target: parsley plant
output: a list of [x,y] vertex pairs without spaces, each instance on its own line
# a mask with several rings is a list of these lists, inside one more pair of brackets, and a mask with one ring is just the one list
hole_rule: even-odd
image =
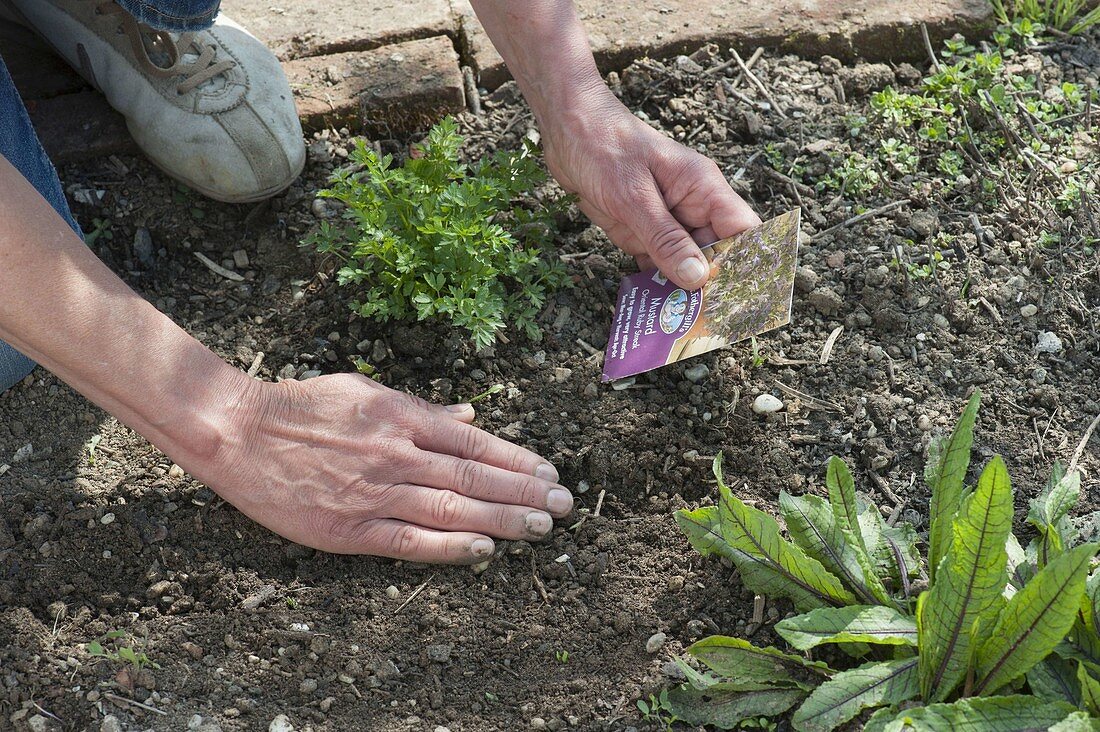
[[459,161],[459,151],[463,141],[452,118],[442,120],[402,166],[394,166],[392,156],[379,156],[361,140],[351,155],[352,164],[335,172],[330,187],[318,195],[342,201],[346,206],[342,223],[324,222],[305,243],[340,258],[344,264],[338,272],[338,282],[356,290],[352,308],[363,317],[380,320],[442,317],[469,331],[478,349],[489,346],[508,323],[514,323],[533,339],[542,337],[535,319],[549,291],[567,281],[562,266],[539,255],[552,236],[552,214],[557,202],[536,200],[529,194],[546,179],[529,143],[520,151],[501,151],[470,166]]

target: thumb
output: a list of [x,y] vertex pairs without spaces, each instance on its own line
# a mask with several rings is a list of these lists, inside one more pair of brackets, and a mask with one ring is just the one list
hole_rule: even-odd
[[643,244],[648,255],[663,275],[684,289],[696,289],[705,284],[710,272],[709,265],[695,241],[670,212],[659,193],[653,189],[635,202],[636,207],[634,233]]

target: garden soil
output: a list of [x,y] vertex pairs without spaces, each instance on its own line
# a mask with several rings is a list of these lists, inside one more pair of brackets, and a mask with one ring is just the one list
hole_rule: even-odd
[[[710,155],[765,219],[801,204],[805,226],[791,324],[777,332],[613,385],[598,383],[618,280],[634,266],[575,212],[562,219],[558,247],[574,285],[553,295],[540,320],[545,336],[536,343],[515,332],[489,350],[477,353],[462,334],[439,324],[378,324],[353,318],[331,262],[297,246],[319,220],[339,213],[313,196],[352,145],[346,129],[311,137],[307,173],[288,192],[261,206],[220,206],[180,189],[139,157],[110,158],[61,171],[74,207],[98,254],[142,295],[235,365],[269,380],[351,370],[358,355],[378,368],[383,383],[441,402],[464,401],[500,383],[505,388],[478,402],[478,425],[549,457],[577,496],[577,511],[541,543],[503,542],[487,568],[445,568],[313,552],[254,525],[138,436],[42,370],[0,398],[0,517],[0,730],[268,730],[381,730],[658,729],[635,706],[676,679],[672,658],[707,633],[740,634],[769,644],[767,623],[791,611],[782,600],[758,605],[730,566],[693,553],[675,526],[672,511],[714,501],[711,459],[722,451],[730,485],[749,503],[771,511],[780,491],[822,493],[825,460],[834,453],[848,459],[862,493],[882,509],[927,528],[923,462],[930,436],[948,431],[973,388],[984,393],[974,465],[1004,454],[1016,487],[1018,524],[1056,459],[1068,460],[1100,406],[1100,266],[1095,251],[1068,239],[1042,247],[1020,211],[978,208],[981,242],[966,210],[923,196],[919,178],[906,190],[885,187],[861,205],[813,185],[867,135],[868,93],[889,84],[913,86],[918,69],[762,56],[753,69],[787,116],[783,117],[718,54],[705,51],[669,62],[641,61],[609,80],[626,103],[652,124]],[[531,116],[510,83],[483,98],[483,116],[460,119],[472,156],[535,136]],[[1054,47],[1039,58],[1049,77],[1095,84],[1095,42]],[[119,630],[150,660],[141,673],[88,653],[87,642]],[[953,237],[947,268],[921,278],[920,260],[941,230]],[[1096,440],[1082,454],[1088,509],[1094,508],[1100,453]],[[806,168],[796,184],[770,171],[777,154]],[[907,197],[910,203],[826,233],[861,212]],[[750,407],[763,392],[783,400],[783,410],[761,416]],[[208,270],[195,253],[231,267],[244,278],[234,282]],[[410,140],[373,140],[384,151],[404,155]],[[893,264],[896,245],[911,253],[913,267]]]

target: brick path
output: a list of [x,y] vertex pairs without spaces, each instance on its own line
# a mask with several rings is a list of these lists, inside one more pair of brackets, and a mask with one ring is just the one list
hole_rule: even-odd
[[[374,133],[407,131],[465,106],[462,66],[472,69],[481,87],[494,88],[507,79],[507,71],[473,14],[467,0],[329,0],[322,2],[287,0],[276,7],[268,0],[223,0],[223,10],[271,46],[284,63],[306,128],[349,124]],[[721,0],[576,0],[599,64],[606,73],[644,55],[665,56],[691,51],[710,41],[748,53],[760,45],[812,56],[828,53],[846,60],[913,60],[924,56],[918,25],[926,22],[935,41],[959,31],[972,32],[991,24],[988,0],[868,0],[859,4],[844,0]],[[0,50],[22,93],[48,150],[62,162],[129,149],[132,145],[121,118],[62,63],[24,30],[0,22]]]

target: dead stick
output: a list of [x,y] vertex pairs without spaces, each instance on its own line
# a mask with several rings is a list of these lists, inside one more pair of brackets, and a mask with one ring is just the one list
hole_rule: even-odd
[[782,107],[778,104],[769,91],[759,79],[747,66],[735,49],[731,48],[731,52],[746,78],[760,91],[772,106],[781,118],[787,119],[788,118]]
[[855,224],[872,217],[887,213],[910,203],[910,199],[906,198],[891,203],[878,208],[850,218],[811,237],[810,241],[813,242],[830,233],[838,229],[842,229]]
[[1073,473],[1079,460],[1092,435],[1100,423],[1100,414],[1097,415],[1086,430],[1071,459],[1066,473]]
[[138,707],[147,711],[153,712],[167,717],[167,712],[161,710],[146,704],[130,699],[113,694],[108,692],[103,695],[113,701]]
[[927,53],[936,72],[942,72],[942,66],[933,49],[926,24],[922,22],[920,28],[923,42]]
[[417,597],[427,586],[434,578],[436,574],[432,574],[428,579],[413,591],[410,595],[394,612],[395,615],[399,613]]

